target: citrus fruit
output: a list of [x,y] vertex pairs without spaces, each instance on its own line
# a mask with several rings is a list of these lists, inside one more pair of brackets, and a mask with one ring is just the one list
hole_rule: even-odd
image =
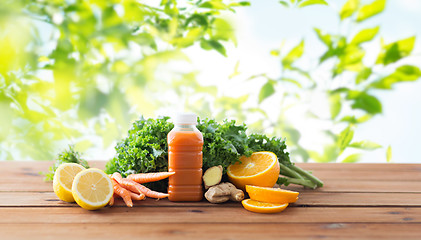
[[113,192],[113,188],[110,177],[100,169],[91,168],[82,171],[77,174],[74,179],[72,186],[72,193],[75,200],[78,205],[85,209],[90,210],[95,210],[103,207],[107,205],[111,199]]
[[278,188],[261,187],[257,186],[246,185],[246,190],[249,195],[251,199],[258,201],[270,203],[279,203],[277,204],[286,203],[291,203],[296,202],[298,198],[299,192],[291,191]]
[[81,171],[85,169],[84,167],[78,164],[74,163],[63,163],[56,169],[53,180],[53,188],[55,193],[61,201],[62,200],[68,202],[73,202],[75,201],[72,194],[72,185],[74,177]]
[[270,152],[255,152],[249,157],[242,156],[240,159],[240,162],[230,165],[227,170],[229,181],[233,183],[237,188],[244,190],[246,185],[250,185],[266,187],[273,187],[275,184],[278,178],[280,170],[279,163],[277,157],[274,153]]
[[258,213],[275,213],[283,211],[288,205],[288,203],[280,204],[269,203],[257,201],[251,199],[247,199],[242,201],[242,204],[244,208],[250,211]]

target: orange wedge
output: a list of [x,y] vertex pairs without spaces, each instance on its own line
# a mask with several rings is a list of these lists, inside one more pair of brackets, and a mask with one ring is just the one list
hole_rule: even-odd
[[291,203],[296,202],[298,198],[299,192],[291,191],[278,188],[272,188],[246,185],[246,190],[249,195],[251,199],[258,201],[270,203],[275,203],[279,204],[286,203]]
[[288,203],[280,204],[276,204],[263,202],[257,201],[251,199],[247,199],[242,201],[242,204],[244,208],[252,212],[261,213],[275,213],[283,211],[288,205]]
[[236,163],[229,166],[227,170],[227,174],[230,182],[234,184],[238,188],[245,190],[245,185],[250,185],[266,187],[273,187],[275,184],[278,178],[280,170],[279,163],[277,157],[274,153],[270,152],[255,152],[249,157],[244,156],[240,158],[241,163]]

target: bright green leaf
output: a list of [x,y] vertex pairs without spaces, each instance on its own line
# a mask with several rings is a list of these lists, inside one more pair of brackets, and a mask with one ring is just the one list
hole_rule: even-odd
[[349,126],[343,130],[339,135],[338,139],[337,144],[341,152],[347,147],[352,140],[354,135],[354,131],[351,126]]
[[331,119],[335,119],[338,115],[340,112],[342,104],[341,101],[342,100],[340,94],[333,94],[329,96],[330,110],[331,115]]
[[415,81],[421,77],[421,71],[418,67],[411,65],[404,65],[397,68],[394,73],[382,78],[379,80],[372,83],[371,86],[375,88],[382,89],[392,89],[393,85],[397,83],[402,82]]
[[292,49],[282,60],[282,64],[285,68],[289,68],[295,60],[296,60],[301,57],[304,52],[304,40],[302,40],[299,44]]
[[370,68],[365,67],[365,68],[358,73],[356,77],[356,84],[360,84],[362,82],[366,80],[370,77],[372,73],[372,69]]
[[347,97],[348,100],[353,100],[353,104],[351,105],[352,109],[360,109],[366,112],[374,115],[382,112],[382,105],[380,101],[375,97],[366,93],[367,92],[353,91],[349,91]]
[[416,38],[414,36],[405,39],[399,40],[395,42],[389,44],[382,47],[382,50],[378,57],[376,61],[377,64],[382,64],[387,65],[391,63],[393,63],[409,55],[412,51],[414,47]]
[[363,6],[359,9],[359,10],[357,14],[357,21],[359,22],[363,21],[380,13],[384,10],[386,4],[386,0],[376,0],[371,3]]
[[350,44],[358,45],[364,42],[370,41],[376,36],[378,32],[380,27],[378,25],[377,27],[365,29],[362,30],[354,36],[355,37],[351,40]]
[[326,33],[322,32],[323,31],[317,28],[314,28],[315,31],[318,37],[326,46],[330,46],[332,43],[331,35],[330,35]]
[[289,3],[285,1],[279,1],[280,4],[286,7],[289,7]]
[[290,78],[281,78],[280,80],[285,82],[289,82],[295,85],[300,88],[302,88],[302,86],[300,82],[294,79]]
[[275,83],[271,80],[270,80],[266,82],[262,87],[259,94],[259,103],[263,102],[262,101],[275,93],[274,84]]
[[361,157],[361,154],[352,154],[346,157],[346,158],[342,160],[342,163],[354,163],[359,161]]
[[322,5],[328,5],[328,3],[324,0],[306,0],[308,1],[304,1],[299,4],[299,8],[302,8],[308,6],[317,4]]
[[222,44],[215,40],[202,40],[200,45],[203,49],[208,50],[213,49],[217,51],[221,54],[226,57],[226,52],[225,48]]
[[386,153],[386,160],[387,162],[391,162],[392,160],[392,150],[391,146],[388,146]]
[[368,141],[369,140],[365,140],[358,142],[354,142],[349,145],[349,147],[358,148],[358,149],[371,150],[379,148],[383,147],[382,146],[374,142]]
[[351,16],[352,16],[357,9],[359,5],[360,0],[348,0],[343,6],[339,14],[341,19],[342,20]]

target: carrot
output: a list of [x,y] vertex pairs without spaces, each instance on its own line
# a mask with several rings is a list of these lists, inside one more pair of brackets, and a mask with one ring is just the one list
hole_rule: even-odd
[[152,182],[161,180],[173,175],[176,172],[158,172],[156,173],[144,173],[134,174],[130,174],[127,178],[141,184],[144,183]]
[[119,183],[112,178],[111,180],[113,185],[114,191],[114,193],[122,197],[124,201],[128,207],[133,207],[133,205],[130,193],[128,190],[119,185]]
[[114,199],[115,201],[114,197],[115,199],[114,193],[109,202],[109,206],[113,206],[114,204]]
[[113,179],[121,185],[131,191],[139,194],[142,193],[148,197],[161,199],[159,198],[164,198],[168,197],[168,194],[154,191],[132,180],[126,178],[122,178],[121,174],[117,172],[116,172],[112,174],[112,179]]
[[137,194],[133,192],[130,191],[130,195],[133,201],[134,200],[143,200],[145,199],[145,195],[143,193]]

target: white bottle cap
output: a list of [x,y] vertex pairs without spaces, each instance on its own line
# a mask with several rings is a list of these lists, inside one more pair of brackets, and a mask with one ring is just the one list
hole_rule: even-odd
[[193,113],[179,113],[178,114],[177,113],[173,119],[174,123],[175,124],[182,124],[197,125],[197,115]]

